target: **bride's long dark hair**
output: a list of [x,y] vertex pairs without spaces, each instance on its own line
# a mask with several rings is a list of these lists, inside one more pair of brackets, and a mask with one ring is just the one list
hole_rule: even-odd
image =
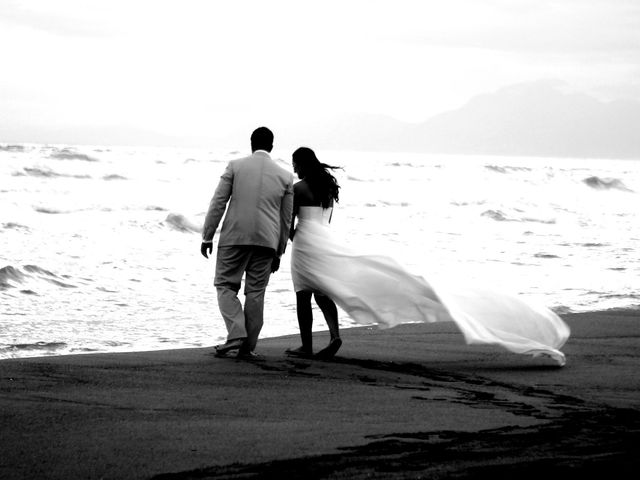
[[299,147],[293,154],[292,158],[295,165],[302,178],[307,182],[312,193],[316,201],[319,201],[324,209],[330,207],[333,201],[338,202],[340,187],[336,179],[329,171],[339,169],[342,167],[333,166],[320,162],[312,149],[305,147]]

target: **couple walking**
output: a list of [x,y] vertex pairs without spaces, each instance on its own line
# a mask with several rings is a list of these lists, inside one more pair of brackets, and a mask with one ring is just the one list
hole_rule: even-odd
[[[412,274],[390,257],[360,254],[347,248],[340,239],[334,237],[329,227],[334,203],[338,201],[340,188],[331,170],[337,168],[320,162],[310,148],[301,147],[293,153],[293,169],[300,179],[294,186],[292,174],[277,165],[269,156],[273,146],[273,133],[261,126],[251,136],[252,155],[229,163],[219,182],[205,218],[201,253],[207,258],[212,252],[214,234],[224,214],[217,251],[214,283],[217,290],[218,304],[228,332],[226,343],[215,347],[218,357],[236,350],[239,358],[256,359],[255,348],[262,325],[265,290],[271,274],[277,271],[289,237],[293,240],[291,259],[291,274],[297,299],[297,315],[302,344],[299,348],[287,350],[288,355],[313,357],[312,330],[312,295],[323,313],[329,328],[331,340],[328,346],[314,356],[330,359],[341,346],[336,304],[357,323],[385,328],[408,322],[454,321],[468,342],[499,345],[515,353],[548,356],[561,366],[566,361],[559,349],[569,336],[569,329],[557,315],[545,307],[530,304],[517,296],[475,285],[445,284],[439,279],[427,279]],[[237,296],[244,276],[244,308]]]
[[[294,169],[302,180],[294,186],[292,174],[279,166],[269,157],[273,146],[273,134],[267,127],[260,127],[251,134],[252,155],[230,162],[220,179],[205,218],[201,253],[207,258],[212,253],[214,233],[226,211],[218,243],[214,284],[216,288],[219,308],[228,332],[226,343],[215,347],[218,357],[237,349],[238,357],[250,359],[258,357],[254,350],[262,327],[265,291],[271,274],[277,271],[289,238],[294,238],[295,217],[300,214],[300,209],[309,206],[331,206],[338,197],[338,186],[335,180],[318,161],[310,149],[300,148],[293,155]],[[297,299],[297,311],[303,345],[300,349],[287,351],[292,355],[312,356],[312,314],[311,297],[313,293],[329,324],[332,339],[328,347],[317,354],[326,358],[333,356],[341,345],[336,304],[313,285],[305,285],[296,280],[294,263],[292,270]],[[244,291],[245,297],[244,308],[237,296],[244,276]],[[294,241],[293,263],[297,259]]]

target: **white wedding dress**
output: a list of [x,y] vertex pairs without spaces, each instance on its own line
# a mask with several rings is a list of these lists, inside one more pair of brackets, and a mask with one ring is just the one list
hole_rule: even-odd
[[380,328],[388,328],[402,323],[452,321],[457,324],[467,343],[499,345],[514,353],[549,356],[560,365],[565,364],[565,355],[559,351],[569,336],[569,329],[562,319],[547,308],[530,304],[517,296],[475,286],[468,287],[439,285],[437,280],[428,281],[421,276],[413,275],[390,257],[358,253],[346,247],[332,235],[329,225],[331,210],[319,207],[300,207],[292,248],[291,273],[295,289],[319,292],[329,297],[356,322],[365,325],[377,324]]

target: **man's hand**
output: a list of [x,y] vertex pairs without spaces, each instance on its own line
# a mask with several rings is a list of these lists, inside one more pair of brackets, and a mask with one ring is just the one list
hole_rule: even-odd
[[272,261],[271,272],[273,273],[277,272],[280,266],[280,258],[278,257],[274,257]]
[[201,245],[200,251],[202,255],[206,258],[209,258],[209,256],[212,252],[212,248],[213,244],[208,242],[202,242]]

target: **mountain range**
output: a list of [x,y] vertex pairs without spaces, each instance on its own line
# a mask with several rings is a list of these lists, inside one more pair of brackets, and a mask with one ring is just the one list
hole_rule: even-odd
[[[269,125],[276,133],[276,139],[288,145],[305,145],[313,148],[372,151],[397,151],[430,153],[640,159],[640,102],[632,100],[601,101],[586,94],[570,92],[563,82],[551,80],[532,82],[508,86],[494,92],[473,97],[462,107],[436,115],[421,123],[406,123],[388,116],[368,114],[340,115],[328,120],[299,121],[293,125]],[[240,148],[248,141],[247,125],[224,138],[185,138],[121,126],[101,127],[77,126],[73,128],[35,129],[0,123],[0,143],[15,142],[117,145],[195,146]]]
[[509,155],[640,159],[640,102],[629,100],[603,102],[587,95],[568,92],[564,84],[552,81],[540,81],[506,87],[493,93],[476,96],[460,108],[439,114],[421,123],[405,123],[386,116],[360,115],[339,118],[333,125],[316,130],[314,143],[325,148],[425,152],[432,153]]

